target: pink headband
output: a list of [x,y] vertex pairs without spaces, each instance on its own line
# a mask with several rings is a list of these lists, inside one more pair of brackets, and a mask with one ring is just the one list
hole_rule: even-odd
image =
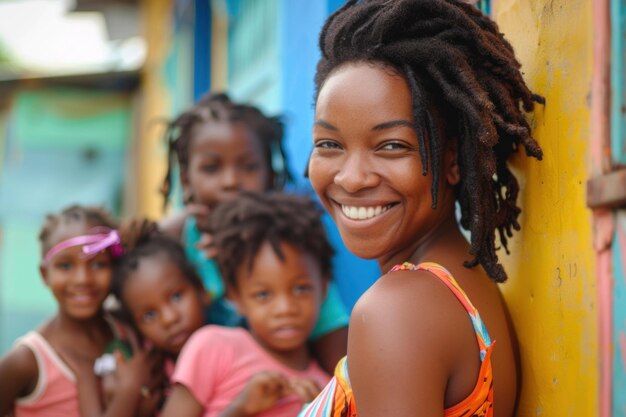
[[85,256],[91,256],[110,247],[111,255],[115,257],[120,257],[123,253],[123,248],[121,244],[121,240],[118,231],[111,229],[102,227],[91,230],[96,233],[84,235],[74,237],[60,242],[55,245],[48,251],[44,257],[44,265],[48,264],[52,258],[62,251],[70,247],[83,245],[82,250]]

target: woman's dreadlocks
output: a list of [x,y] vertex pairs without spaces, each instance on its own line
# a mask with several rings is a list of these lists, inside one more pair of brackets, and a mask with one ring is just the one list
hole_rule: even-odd
[[[528,156],[542,159],[542,151],[531,135],[531,129],[523,114],[532,111],[535,102],[544,103],[544,99],[528,90],[520,72],[520,64],[514,56],[513,48],[500,32],[496,24],[474,7],[456,0],[351,0],[327,19],[319,38],[322,57],[318,64],[316,78],[316,96],[329,75],[341,65],[352,62],[371,62],[390,67],[406,78],[411,93],[415,128],[418,133],[424,176],[430,164],[433,173],[432,196],[434,209],[437,204],[440,162],[443,139],[449,137],[457,138],[461,179],[455,192],[461,209],[461,226],[471,232],[471,260],[464,263],[469,268],[480,263],[495,282],[504,282],[507,276],[496,254],[495,235],[496,229],[502,245],[508,253],[507,240],[520,226],[517,220],[521,210],[516,203],[519,190],[518,182],[505,163],[522,143]],[[437,112],[443,119],[446,132],[441,132],[435,117]]]

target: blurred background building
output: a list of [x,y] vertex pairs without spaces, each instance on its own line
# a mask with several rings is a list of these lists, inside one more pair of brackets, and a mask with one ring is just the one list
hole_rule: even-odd
[[[255,103],[270,114],[285,114],[287,125],[287,145],[291,166],[302,188],[308,184],[301,176],[310,150],[310,133],[313,116],[313,76],[318,55],[317,36],[324,19],[343,2],[339,0],[0,0],[0,353],[5,352],[17,336],[36,326],[56,308],[38,273],[39,248],[36,236],[46,213],[72,203],[104,205],[119,216],[145,215],[155,219],[162,215],[159,187],[165,171],[164,121],[182,111],[209,90],[227,90],[235,99]],[[521,174],[522,231],[510,243],[511,255],[501,255],[511,279],[501,287],[519,336],[523,379],[518,416],[626,416],[626,284],[624,272],[626,245],[626,170],[624,59],[626,0],[481,0],[472,2],[493,17],[515,48],[530,87],[548,100],[545,107],[539,106],[531,121],[545,155],[542,163],[515,157],[512,164]],[[341,294],[349,308],[378,275],[375,265],[352,258],[342,247],[331,224],[328,228],[341,256],[335,271]],[[365,272],[356,278],[347,272],[351,269]]]

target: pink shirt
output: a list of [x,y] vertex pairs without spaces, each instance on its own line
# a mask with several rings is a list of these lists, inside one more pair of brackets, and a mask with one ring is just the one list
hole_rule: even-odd
[[[205,408],[203,417],[214,417],[219,415],[242,391],[253,375],[263,371],[276,371],[282,373],[287,378],[310,378],[316,381],[321,388],[331,379],[313,360],[305,371],[294,370],[278,362],[263,349],[244,328],[231,328],[209,325],[201,328],[192,335],[183,348],[177,360],[172,382],[184,385]],[[258,417],[294,417],[302,410],[303,404],[297,395],[293,394],[282,399],[271,409],[258,415]]]
[[14,410],[14,417],[79,417],[78,395],[75,375],[61,359],[50,345],[38,332],[32,331],[17,341],[17,345],[24,345],[32,351],[36,360],[38,369],[38,380],[32,393],[27,396],[16,400]]

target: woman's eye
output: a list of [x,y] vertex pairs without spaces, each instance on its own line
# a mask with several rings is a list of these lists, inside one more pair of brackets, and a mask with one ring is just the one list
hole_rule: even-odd
[[155,320],[156,318],[156,312],[152,310],[150,311],[144,312],[142,316],[142,321],[146,323],[149,323]]
[[403,150],[407,149],[407,146],[400,142],[389,142],[385,144],[379,149],[384,150],[392,151],[397,150]]
[[183,295],[182,296],[182,292],[178,291],[174,293],[173,293],[170,298],[172,302],[177,302],[181,300]]
[[324,149],[338,149],[340,148],[339,144],[334,141],[330,140],[320,140],[315,143],[315,148]]

